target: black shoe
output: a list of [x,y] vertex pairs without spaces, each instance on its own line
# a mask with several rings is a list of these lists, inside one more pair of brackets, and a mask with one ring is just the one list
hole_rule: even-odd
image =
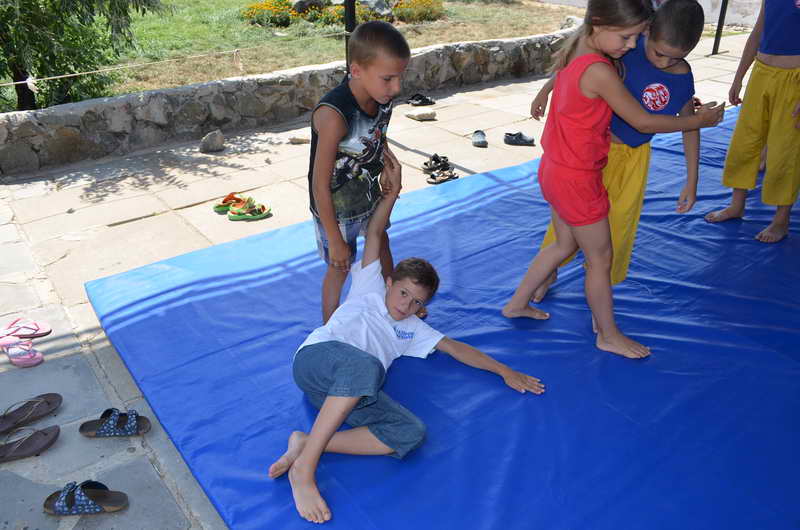
[[416,93],[406,101],[413,106],[423,106],[434,105],[435,101],[431,98],[420,93]]
[[513,133],[505,133],[504,138],[504,143],[509,145],[522,146],[535,146],[534,138],[526,135],[521,132],[517,132]]

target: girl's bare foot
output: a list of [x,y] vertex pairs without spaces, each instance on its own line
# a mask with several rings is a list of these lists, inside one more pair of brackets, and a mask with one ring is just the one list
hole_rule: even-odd
[[627,337],[621,333],[617,332],[616,334],[612,334],[605,336],[601,334],[597,334],[596,344],[597,348],[629,358],[636,359],[646,357],[650,355],[650,349],[647,347]]
[[296,508],[300,516],[311,522],[319,523],[323,523],[331,519],[332,515],[330,510],[327,504],[320,494],[314,479],[313,473],[308,473],[294,465],[289,468],[288,476],[291,486]]
[[513,309],[506,305],[501,312],[507,318],[515,318],[524,317],[539,320],[545,320],[550,318],[549,313],[545,312],[527,305],[521,309]]
[[733,219],[741,218],[744,212],[743,208],[735,207],[731,205],[726,208],[725,209],[708,213],[704,218],[708,223],[715,223],[724,222]]
[[593,314],[591,316],[592,329],[593,333],[597,334],[598,332],[597,323],[595,318]]
[[531,300],[535,303],[541,302],[549,290],[549,286],[556,281],[557,277],[557,273],[555,270],[534,292],[533,296]]
[[775,243],[780,241],[788,235],[788,224],[779,222],[773,220],[770,225],[756,235],[755,239],[765,243]]
[[281,476],[288,471],[301,452],[306,443],[307,435],[300,431],[294,431],[290,436],[288,442],[288,449],[284,454],[269,467],[268,476],[274,479]]

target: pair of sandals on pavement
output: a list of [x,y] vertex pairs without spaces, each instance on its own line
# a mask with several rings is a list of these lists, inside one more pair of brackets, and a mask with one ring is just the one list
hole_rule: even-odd
[[450,164],[447,156],[441,155],[434,153],[427,161],[423,163],[423,172],[430,175],[427,179],[428,184],[436,185],[459,178],[458,174],[456,174]]
[[[5,435],[0,443],[0,463],[2,463],[39,455],[53,445],[59,437],[60,427],[56,425],[40,429],[23,427],[56,412],[62,403],[64,398],[58,393],[47,393],[10,405],[0,417],[0,435]],[[118,511],[128,506],[128,499],[126,493],[109,490],[104,484],[94,481],[88,480],[79,484],[72,482],[48,496],[43,505],[44,511],[52,515],[84,515]],[[139,415],[133,408],[124,413],[114,408],[109,408],[103,412],[99,419],[87,421],[80,425],[79,432],[86,437],[122,437],[142,435],[150,431],[152,425],[149,419]]]
[[240,196],[233,192],[227,195],[219,202],[213,206],[213,210],[219,214],[227,214],[228,219],[232,221],[253,221],[271,217],[271,209],[264,205],[256,202],[254,198]]
[[23,368],[32,367],[42,363],[44,359],[42,353],[34,348],[32,339],[46,336],[52,332],[52,327],[45,322],[19,317],[5,324],[0,330],[0,350],[6,354],[12,365]]
[[[535,146],[535,139],[519,131],[517,132],[504,134],[504,143],[508,145],[519,146]],[[477,130],[472,133],[471,140],[474,147],[484,148],[488,147],[488,143],[485,132],[482,130]]]

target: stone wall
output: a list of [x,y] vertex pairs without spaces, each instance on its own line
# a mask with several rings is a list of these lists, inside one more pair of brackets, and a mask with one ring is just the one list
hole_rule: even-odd
[[[307,66],[263,75],[233,78],[204,83],[56,106],[41,110],[0,114],[0,174],[6,182],[15,180],[7,175],[27,176],[38,169],[113,155],[123,155],[135,150],[161,145],[166,142],[198,139],[211,130],[239,131],[272,124],[295,117],[313,108],[322,95],[337,85],[345,74],[345,64],[340,61],[323,65]],[[509,39],[437,45],[413,50],[411,62],[403,82],[403,92],[407,94],[487,81],[499,78],[545,72],[551,61],[551,56],[572,29],[565,29],[553,34]],[[570,17],[564,26],[574,26],[577,19]]]

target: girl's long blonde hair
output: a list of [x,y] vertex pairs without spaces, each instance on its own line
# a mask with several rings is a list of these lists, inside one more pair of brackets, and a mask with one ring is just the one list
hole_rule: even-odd
[[564,43],[554,56],[554,63],[550,71],[554,73],[564,68],[569,62],[576,48],[581,37],[591,35],[595,26],[609,26],[623,28],[635,26],[650,19],[654,13],[647,0],[589,0],[583,23]]

